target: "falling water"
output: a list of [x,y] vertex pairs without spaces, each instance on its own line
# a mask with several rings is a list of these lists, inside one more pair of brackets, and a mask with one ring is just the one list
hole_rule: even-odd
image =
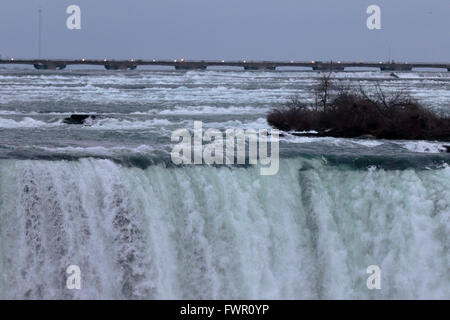
[[[295,157],[281,160],[279,174],[272,176],[261,176],[257,167],[212,167],[204,166],[168,167],[163,164],[150,166],[145,169],[122,166],[109,160],[82,159],[75,161],[0,160],[0,298],[39,298],[188,299],[309,299],[450,298],[450,248],[450,169],[447,165],[435,170],[413,169],[393,170],[371,167],[364,169],[343,165],[328,165],[323,159]],[[66,267],[73,264],[81,267],[82,290],[66,290]],[[368,290],[366,267],[377,264],[382,270],[381,290]]]

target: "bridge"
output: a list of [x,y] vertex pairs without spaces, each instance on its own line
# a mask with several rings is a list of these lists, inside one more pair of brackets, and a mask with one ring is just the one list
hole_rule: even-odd
[[61,70],[65,68],[69,65],[86,65],[103,66],[108,70],[133,70],[140,66],[171,66],[178,70],[205,70],[209,67],[241,67],[245,70],[275,70],[280,67],[295,67],[310,68],[311,70],[326,71],[343,71],[347,68],[376,68],[382,71],[411,71],[417,68],[442,69],[450,70],[450,63],[425,63],[391,62],[373,62],[315,61],[303,62],[305,61],[250,61],[244,60],[236,61],[214,60],[158,60],[154,59],[150,60],[112,60],[106,59],[102,60],[82,59],[77,60],[57,59],[17,59],[12,58],[0,60],[0,64],[4,64],[31,65],[40,70]]

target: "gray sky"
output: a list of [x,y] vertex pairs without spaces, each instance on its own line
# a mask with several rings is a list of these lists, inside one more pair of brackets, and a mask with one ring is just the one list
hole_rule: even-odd
[[[354,60],[387,60],[391,51],[391,58],[400,61],[450,62],[450,0],[238,0],[1,0],[0,23],[0,55],[20,58],[37,57],[38,9],[41,5],[43,19],[42,56],[46,58],[158,58],[213,59]],[[72,4],[80,5],[82,13],[82,30],[67,30],[66,25],[66,8]],[[366,26],[366,8],[372,4],[380,5],[382,12],[382,30],[368,30]]]

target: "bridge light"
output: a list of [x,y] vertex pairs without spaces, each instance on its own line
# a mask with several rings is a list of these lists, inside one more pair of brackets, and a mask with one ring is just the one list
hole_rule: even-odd
[[310,62],[314,64],[316,62],[314,60]]
[[220,61],[223,63],[226,61],[222,60]]
[[338,64],[342,63],[340,62],[342,61],[337,61]]
[[379,64],[383,64],[382,60],[381,62],[380,60]]
[[84,58],[83,57],[82,62],[85,62],[87,60]]
[[154,59],[152,59],[152,62],[156,62],[156,60]]
[[291,64],[295,62],[293,61],[292,59],[290,62]]
[[14,58],[9,59],[12,61],[14,61]]
[[184,62],[184,58],[183,59],[182,57],[181,62]]
[[129,60],[132,62],[135,60],[133,59]]
[[105,58],[104,61],[105,62],[108,60]]
[[248,61],[244,60],[243,59],[243,63],[246,63]]
[[176,58],[174,61],[175,62],[177,62]]

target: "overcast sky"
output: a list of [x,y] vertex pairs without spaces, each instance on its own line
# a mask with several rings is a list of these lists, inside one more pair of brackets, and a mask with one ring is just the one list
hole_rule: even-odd
[[[0,23],[0,55],[21,58],[38,57],[38,8],[42,7],[42,56],[46,58],[158,58],[212,59],[355,60],[387,60],[390,54],[391,58],[400,61],[450,62],[450,0],[239,0],[1,0]],[[381,7],[382,30],[368,30],[366,26],[366,8],[374,3]],[[66,26],[66,8],[73,4],[80,5],[82,16],[81,30],[68,30]]]

